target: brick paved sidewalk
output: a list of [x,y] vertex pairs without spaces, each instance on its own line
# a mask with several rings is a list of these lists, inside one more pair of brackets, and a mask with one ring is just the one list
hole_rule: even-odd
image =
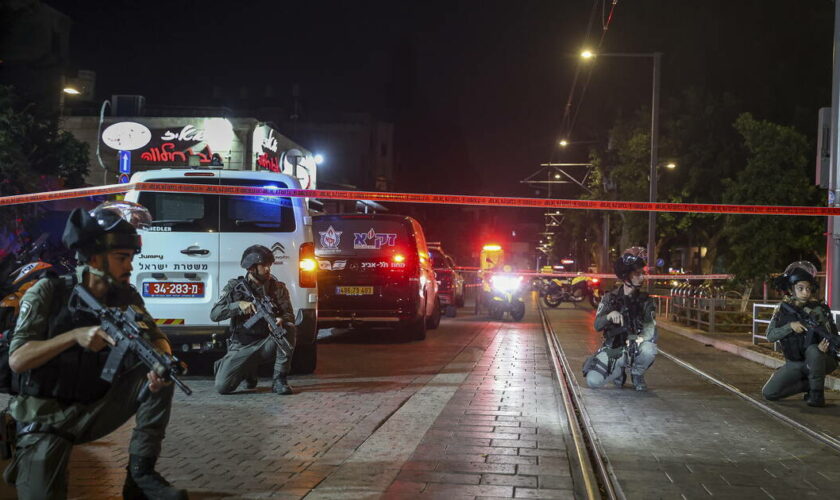
[[504,322],[497,332],[488,332],[481,340],[487,344],[479,360],[424,436],[409,460],[402,465],[395,480],[386,491],[385,498],[564,498],[574,498],[566,450],[567,422],[558,402],[558,389],[552,375],[546,344],[536,310],[532,310],[521,323]]

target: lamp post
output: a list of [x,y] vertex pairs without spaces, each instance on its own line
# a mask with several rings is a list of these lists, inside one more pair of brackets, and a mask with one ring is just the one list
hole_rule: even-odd
[[[641,58],[652,58],[653,62],[652,102],[651,111],[650,179],[649,202],[654,204],[657,199],[657,177],[658,151],[659,119],[659,108],[661,52],[645,53],[608,53],[596,54],[589,50],[584,50],[580,56],[585,60],[590,60],[596,57],[618,57]],[[656,265],[655,245],[656,211],[650,211],[648,218],[648,262]]]

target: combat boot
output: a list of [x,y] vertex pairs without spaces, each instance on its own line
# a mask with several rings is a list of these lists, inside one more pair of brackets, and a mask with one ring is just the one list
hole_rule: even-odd
[[178,489],[174,487],[155,471],[155,465],[157,458],[145,457],[130,455],[126,478],[123,489],[123,499],[128,500],[188,500],[187,490]]
[[282,375],[275,378],[273,386],[273,391],[278,394],[283,395],[288,395],[293,394],[292,388],[288,385],[286,375]]
[[254,389],[257,387],[258,383],[258,379],[256,375],[250,375],[245,378],[246,389]]
[[617,388],[623,388],[623,387],[626,382],[626,377],[627,379],[626,373],[624,369],[622,369],[621,375],[612,381]]
[[632,382],[634,386],[636,391],[647,391],[647,386],[644,379],[644,375],[642,374],[639,375],[631,374]]
[[807,406],[818,407],[824,407],[825,405],[824,391],[820,390],[811,390],[809,394],[807,401]]

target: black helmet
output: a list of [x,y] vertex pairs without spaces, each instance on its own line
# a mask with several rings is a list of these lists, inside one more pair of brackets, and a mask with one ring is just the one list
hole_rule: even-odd
[[149,211],[140,205],[130,202],[104,202],[90,212],[79,208],[73,210],[68,218],[62,237],[63,243],[71,250],[76,251],[78,257],[81,262],[86,262],[94,255],[115,249],[132,249],[136,253],[140,252],[142,244],[141,238],[137,233],[137,228],[143,228],[151,222]]
[[256,244],[246,248],[242,255],[241,262],[241,267],[247,270],[258,264],[273,264],[275,260],[274,256],[271,250],[264,246]]
[[774,279],[774,286],[780,291],[790,294],[796,283],[803,281],[807,281],[811,283],[812,287],[812,292],[816,292],[818,288],[818,283],[816,278],[817,272],[816,267],[808,261],[797,261],[790,264],[785,270],[783,274]]
[[614,271],[616,276],[623,281],[628,281],[632,272],[643,269],[646,265],[646,250],[641,247],[632,247],[625,250],[622,255],[614,264]]

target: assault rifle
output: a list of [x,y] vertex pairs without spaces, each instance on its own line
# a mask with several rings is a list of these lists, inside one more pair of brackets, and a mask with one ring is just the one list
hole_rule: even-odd
[[246,328],[252,328],[259,320],[264,320],[268,328],[269,335],[288,358],[293,355],[293,348],[286,338],[287,333],[285,329],[276,323],[276,318],[280,316],[275,310],[274,304],[269,297],[264,294],[257,294],[251,286],[247,277],[238,280],[234,290],[238,290],[241,293],[253,304],[256,311],[254,315],[244,322],[243,326]]
[[777,322],[777,326],[783,326],[793,321],[797,321],[807,328],[805,335],[806,335],[805,346],[818,343],[823,339],[829,342],[830,349],[834,351],[836,356],[840,351],[840,335],[833,331],[829,331],[822,325],[812,318],[805,311],[786,302],[781,303]]
[[[141,362],[163,379],[175,383],[185,394],[190,395],[193,391],[178,378],[186,372],[180,361],[174,356],[160,352],[143,337],[142,332],[146,327],[143,322],[146,315],[134,306],[130,306],[124,311],[117,308],[104,307],[86,288],[77,283],[73,292],[72,307],[95,315],[101,322],[100,328],[108,334],[114,341],[100,377],[110,383],[116,377],[127,352],[133,352]],[[139,394],[138,400],[143,401],[148,395],[148,383]]]
[[631,367],[635,362],[638,351],[639,344],[636,340],[642,333],[643,326],[642,321],[642,309],[640,306],[644,301],[644,297],[631,298],[625,295],[617,297],[613,296],[611,306],[613,311],[617,311],[622,315],[623,321],[622,325],[612,323],[604,330],[605,342],[612,347],[626,346]]

